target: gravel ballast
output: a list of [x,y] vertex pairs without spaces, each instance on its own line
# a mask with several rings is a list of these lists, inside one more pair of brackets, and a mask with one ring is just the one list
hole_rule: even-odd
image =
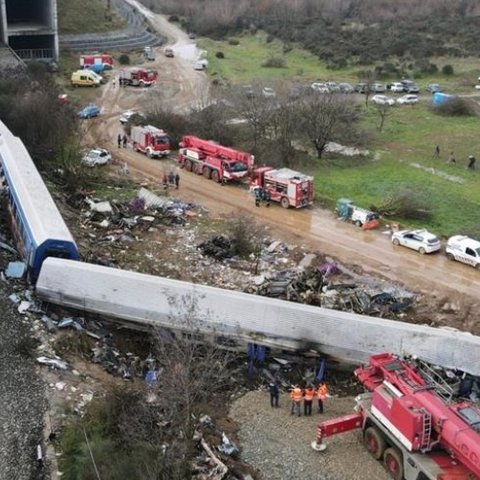
[[327,401],[324,415],[317,414],[315,409],[310,417],[299,417],[290,415],[290,402],[287,392],[280,395],[280,408],[270,408],[268,392],[256,391],[248,393],[234,402],[229,415],[240,425],[239,434],[242,460],[260,471],[264,480],[283,480],[293,478],[301,478],[305,480],[389,480],[389,476],[384,469],[381,463],[374,460],[363,447],[360,434],[356,432],[349,432],[326,439],[327,450],[323,452],[315,452],[310,445],[315,438],[317,425],[320,420],[352,413],[354,398],[332,398]]

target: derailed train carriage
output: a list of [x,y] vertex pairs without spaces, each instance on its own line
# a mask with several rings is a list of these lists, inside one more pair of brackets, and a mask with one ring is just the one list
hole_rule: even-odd
[[1,190],[6,198],[1,200],[7,204],[11,226],[11,230],[18,250],[27,265],[28,276],[34,281],[38,277],[43,261],[48,257],[57,257],[75,260],[79,258],[78,248],[28,152],[20,139],[11,133],[4,123],[0,121],[0,172]]

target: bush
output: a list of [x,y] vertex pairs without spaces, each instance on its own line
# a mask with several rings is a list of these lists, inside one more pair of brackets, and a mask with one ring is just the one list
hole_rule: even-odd
[[434,112],[446,116],[469,116],[474,114],[474,107],[469,100],[458,97],[453,97],[453,98],[441,105],[434,107]]
[[384,199],[382,204],[378,206],[372,206],[371,209],[386,217],[393,217],[414,220],[427,220],[431,218],[432,214],[432,208],[431,199],[426,192],[404,188],[391,193]]
[[453,75],[454,73],[454,69],[452,65],[448,64],[442,67],[442,73],[445,75]]
[[240,43],[238,39],[231,38],[233,39],[229,39],[228,42],[229,45],[233,45],[234,46],[239,45],[239,43]]
[[217,57],[215,58],[224,59],[225,57],[225,56],[223,52],[222,51],[217,51],[219,52],[216,52],[215,56]]
[[121,65],[129,65],[130,63],[130,59],[129,55],[125,54],[121,54],[118,59],[118,60]]
[[285,66],[285,59],[281,57],[271,57],[262,63],[262,67],[271,68],[284,68]]
[[228,230],[228,235],[231,242],[233,253],[241,257],[247,258],[250,256],[259,257],[263,243],[264,229],[258,225],[248,217],[240,216],[229,221]]
[[271,43],[274,39],[275,37],[273,35],[269,34],[266,39],[266,43]]

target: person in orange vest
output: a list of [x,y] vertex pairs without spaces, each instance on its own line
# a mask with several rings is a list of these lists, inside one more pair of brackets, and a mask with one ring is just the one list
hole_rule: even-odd
[[305,416],[313,414],[312,413],[312,405],[315,392],[315,391],[312,385],[309,386],[309,387],[305,389],[304,396],[304,414]]
[[318,413],[323,414],[324,408],[324,401],[328,394],[328,389],[327,384],[323,383],[319,385],[316,393],[318,401]]
[[293,415],[296,411],[298,416],[301,416],[301,408],[300,408],[302,400],[302,390],[297,386],[296,386],[291,390],[290,394],[291,402],[291,415]]

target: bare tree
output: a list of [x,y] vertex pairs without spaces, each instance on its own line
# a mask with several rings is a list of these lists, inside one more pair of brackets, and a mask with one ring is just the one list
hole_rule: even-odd
[[390,105],[386,104],[379,104],[375,106],[377,107],[376,108],[379,120],[378,129],[380,132],[384,130],[383,129],[386,119],[393,114],[393,111]]
[[317,153],[317,157],[321,159],[326,147],[327,143],[333,139],[337,130],[347,124],[353,125],[358,118],[358,112],[356,106],[351,99],[339,95],[331,94],[317,94],[309,97],[301,102],[300,109],[300,125],[301,131],[313,145]]
[[231,359],[231,354],[217,345],[217,333],[209,324],[208,320],[212,313],[199,311],[198,297],[193,294],[179,298],[173,297],[169,299],[172,309],[171,320],[175,321],[176,327],[175,332],[159,329],[155,335],[156,356],[159,363],[159,378],[157,392],[157,400],[161,413],[160,423],[169,424],[169,430],[177,433],[166,449],[169,460],[179,466],[179,477],[169,477],[173,480],[191,478],[192,462],[195,456],[196,439],[195,435],[199,417],[206,402],[211,403],[214,396],[225,388],[230,377],[227,367]]

